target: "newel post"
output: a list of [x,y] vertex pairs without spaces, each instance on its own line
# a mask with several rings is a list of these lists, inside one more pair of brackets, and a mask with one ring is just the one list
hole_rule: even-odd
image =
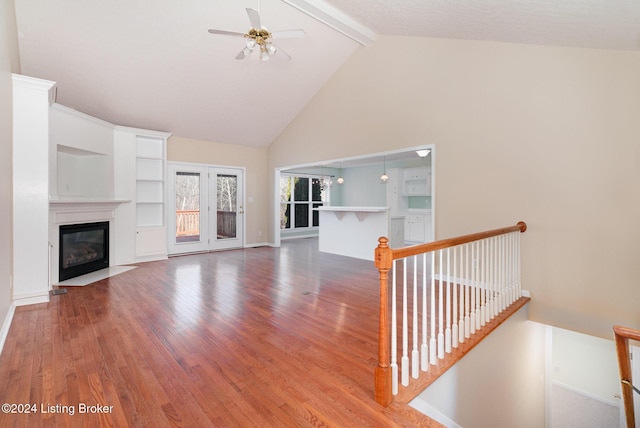
[[388,271],[391,269],[393,257],[393,251],[388,245],[388,238],[384,237],[380,237],[378,246],[375,251],[375,265],[379,272],[380,302],[379,325],[379,337],[378,364],[375,370],[375,401],[384,406],[388,406],[392,400],[392,375],[390,365],[390,354],[388,308]]

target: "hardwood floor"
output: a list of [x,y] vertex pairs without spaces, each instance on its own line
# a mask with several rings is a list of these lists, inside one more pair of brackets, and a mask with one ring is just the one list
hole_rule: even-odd
[[[70,426],[157,427],[170,426],[199,427],[434,427],[439,425],[403,403],[395,403],[384,409],[373,400],[373,373],[377,358],[378,278],[373,262],[319,253],[316,239],[285,241],[281,249],[257,248],[176,257],[165,261],[146,263],[135,269],[85,287],[69,287],[66,294],[52,296],[49,303],[17,308],[0,361],[0,402],[34,406],[29,414],[0,413],[0,427]],[[83,405],[104,407],[87,409]]]

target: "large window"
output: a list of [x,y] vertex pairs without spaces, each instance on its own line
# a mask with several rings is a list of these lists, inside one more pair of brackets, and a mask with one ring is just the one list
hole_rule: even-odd
[[328,194],[329,186],[325,186],[325,179],[319,176],[301,176],[282,174],[280,184],[280,221],[281,229],[294,229],[313,228],[319,226],[319,216],[317,210],[313,210],[323,205],[328,199]]

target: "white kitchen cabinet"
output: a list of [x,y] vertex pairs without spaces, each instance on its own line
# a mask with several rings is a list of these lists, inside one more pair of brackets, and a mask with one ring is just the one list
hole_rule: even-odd
[[403,195],[408,196],[431,196],[431,173],[429,168],[407,168],[403,170]]
[[405,241],[411,243],[421,243],[426,242],[426,223],[425,225],[426,216],[422,214],[414,214],[410,215],[406,215],[404,223],[405,229]]

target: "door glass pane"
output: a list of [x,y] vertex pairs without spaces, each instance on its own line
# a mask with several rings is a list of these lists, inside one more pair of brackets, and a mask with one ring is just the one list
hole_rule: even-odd
[[175,238],[177,243],[184,242],[193,242],[200,241],[200,174],[191,172],[181,172],[179,170],[176,174],[175,190],[176,196],[176,233]]
[[237,234],[236,224],[237,208],[237,175],[227,175],[217,174],[217,239],[225,239],[236,238]]

